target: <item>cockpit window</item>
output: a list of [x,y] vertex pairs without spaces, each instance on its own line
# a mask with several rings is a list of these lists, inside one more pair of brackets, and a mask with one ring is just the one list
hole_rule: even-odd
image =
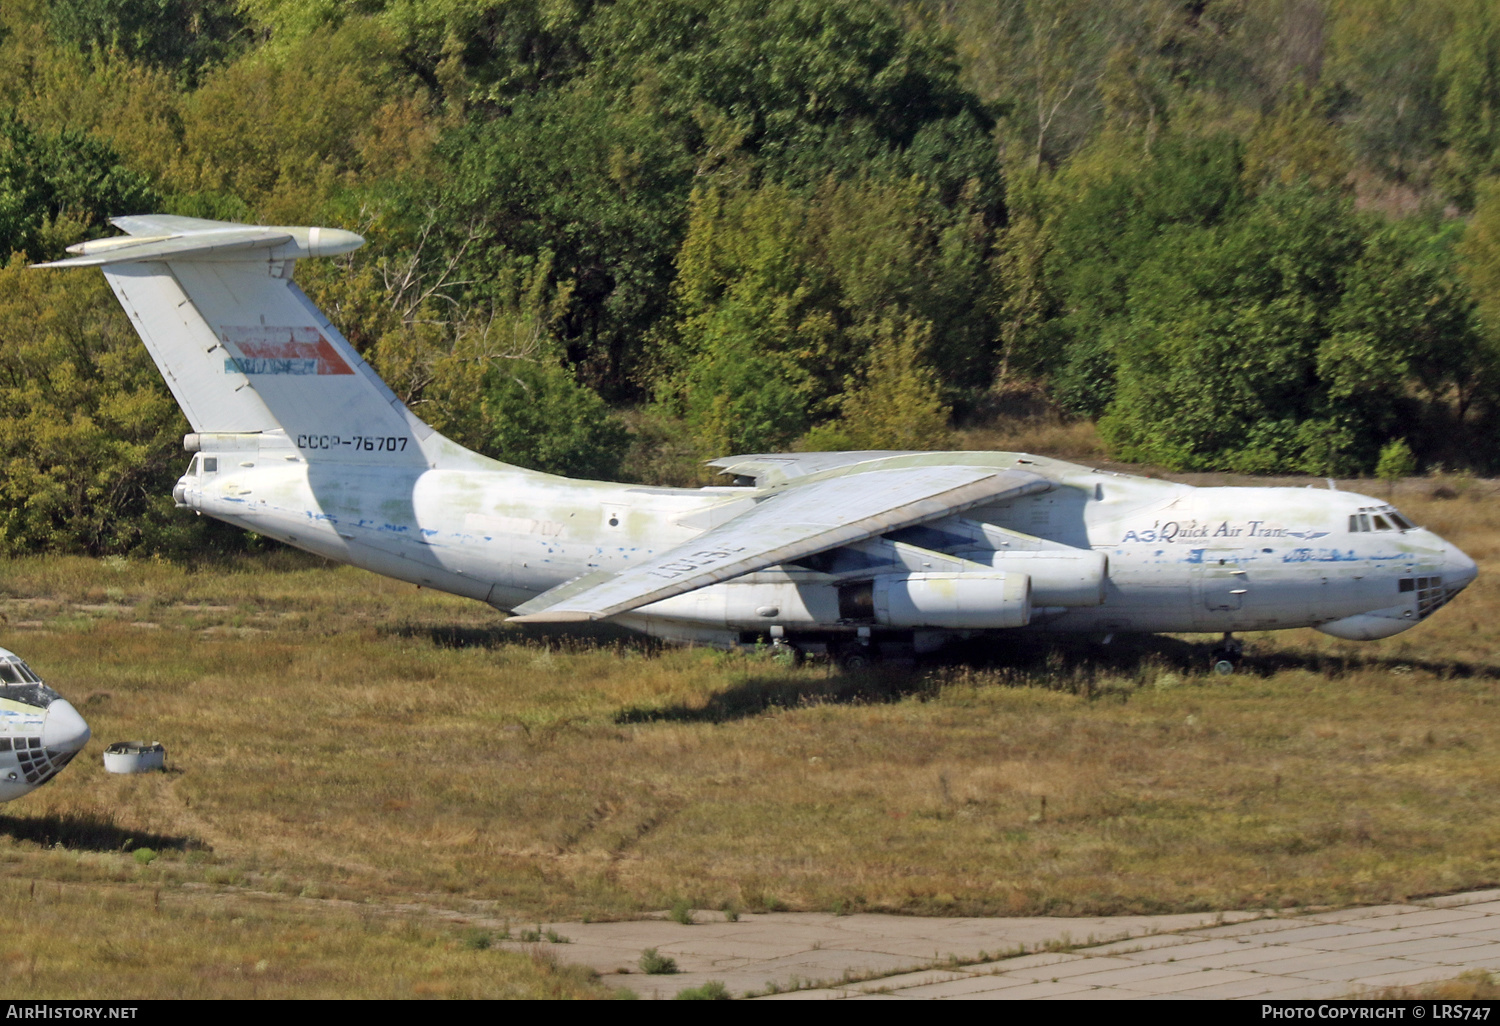
[[23,661],[14,657],[0,657],[0,698],[43,709],[61,696],[45,685]]
[[1415,525],[1389,505],[1375,507],[1368,507],[1363,511],[1349,515],[1349,532],[1354,533],[1377,531],[1401,531],[1413,529]]
[[0,699],[45,710],[53,702],[59,699],[60,695],[49,687],[41,683],[6,683],[0,686]]
[[40,679],[29,668],[25,663],[18,659],[0,659],[0,682],[7,685],[40,683]]

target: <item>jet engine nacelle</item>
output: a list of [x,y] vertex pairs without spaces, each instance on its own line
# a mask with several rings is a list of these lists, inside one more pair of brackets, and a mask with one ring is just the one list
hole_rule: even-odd
[[820,584],[810,585],[791,582],[740,582],[733,581],[699,589],[650,604],[639,611],[646,616],[706,625],[721,626],[740,630],[759,629],[771,624],[807,626],[836,623],[839,617],[838,600],[834,587]]
[[997,551],[991,563],[996,570],[1027,575],[1031,582],[1031,600],[1036,607],[1088,607],[1102,605],[1105,598],[1105,584],[1108,577],[1108,557],[1103,553],[1086,549],[1054,550],[1032,551]]
[[1025,573],[995,571],[984,573],[917,573],[879,576],[871,583],[871,605],[875,622],[885,626],[904,628],[980,629],[1021,627],[1030,623],[1032,604],[1031,578]]
[[866,581],[836,587],[818,584],[727,582],[654,603],[640,610],[646,616],[745,630],[772,624],[803,626],[844,624],[910,628],[987,629],[1025,626],[1030,622],[1032,610],[1031,582],[1027,574],[997,571],[973,572],[924,572],[885,574]]

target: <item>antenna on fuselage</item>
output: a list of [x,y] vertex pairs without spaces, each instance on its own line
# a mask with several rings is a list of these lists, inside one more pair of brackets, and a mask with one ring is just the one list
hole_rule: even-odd
[[1337,490],[1337,488],[1335,480],[1331,478],[1326,478],[1329,490]]

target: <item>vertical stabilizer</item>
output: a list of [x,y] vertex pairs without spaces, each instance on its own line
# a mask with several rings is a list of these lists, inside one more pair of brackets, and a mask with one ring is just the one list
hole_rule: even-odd
[[296,259],[350,251],[364,241],[352,233],[328,229],[264,227],[162,216],[115,219],[133,237],[98,240],[70,248],[75,257],[39,267],[100,266],[197,434],[280,434],[308,460],[415,466],[436,466],[438,454],[457,450],[411,413],[291,279]]

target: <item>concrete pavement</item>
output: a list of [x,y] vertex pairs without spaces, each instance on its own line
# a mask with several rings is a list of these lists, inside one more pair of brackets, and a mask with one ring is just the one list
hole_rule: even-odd
[[[686,988],[720,980],[735,998],[751,994],[774,999],[1109,998],[1335,998],[1453,978],[1470,969],[1500,970],[1500,889],[1374,907],[1295,913],[1235,913],[1093,918],[938,919],[868,914],[787,913],[747,914],[730,923],[718,912],[696,912],[693,926],[660,919],[633,922],[543,924],[571,942],[541,945],[562,962],[588,964],[605,976],[605,982],[633,989],[644,997],[670,998]],[[640,954],[648,947],[676,960],[680,973],[648,976],[639,970]]]

